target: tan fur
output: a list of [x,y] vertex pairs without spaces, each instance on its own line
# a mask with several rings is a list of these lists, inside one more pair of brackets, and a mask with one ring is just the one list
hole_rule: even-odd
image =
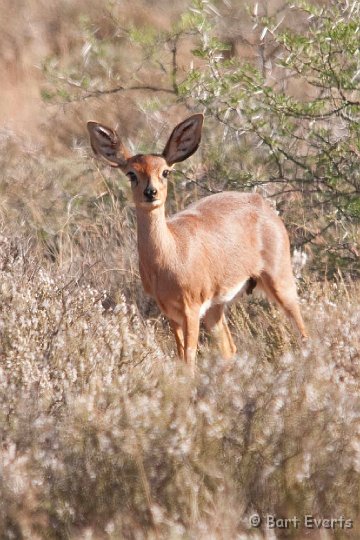
[[[97,140],[91,132],[97,124],[92,122],[89,128],[92,144],[96,153],[100,153],[113,165],[119,166],[125,174],[136,175],[136,181],[131,182],[137,217],[137,232],[140,274],[145,291],[155,299],[160,309],[169,319],[176,341],[179,356],[187,362],[194,372],[201,311],[205,310],[204,321],[206,328],[214,333],[223,356],[228,359],[235,354],[236,349],[227,325],[224,313],[225,304],[236,291],[240,293],[253,289],[255,281],[271,299],[276,301],[296,324],[302,336],[306,338],[306,332],[299,308],[295,283],[291,267],[289,239],[283,222],[259,194],[226,192],[204,198],[169,219],[165,218],[165,203],[167,195],[167,182],[162,173],[172,168],[170,164],[180,161],[195,151],[200,141],[202,117],[194,115],[176,127],[165,148],[171,148],[171,159],[164,155],[138,155],[125,160],[118,152],[124,152],[123,145],[112,139],[115,132],[102,126],[102,130],[108,131],[111,149],[107,149],[104,155],[96,144],[103,131],[97,133]],[[145,189],[156,190],[155,200],[150,202],[145,195]],[[177,144],[181,148],[177,154]],[[107,141],[100,140],[106,146]],[[171,139],[176,133],[176,140]]]

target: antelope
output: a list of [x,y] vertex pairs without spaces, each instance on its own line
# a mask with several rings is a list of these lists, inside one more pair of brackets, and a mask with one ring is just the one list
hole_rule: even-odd
[[118,168],[130,179],[137,220],[137,240],[140,275],[145,292],[155,299],[161,311],[168,319],[175,338],[179,357],[185,361],[194,374],[200,319],[204,321],[206,329],[213,332],[224,360],[235,356],[236,348],[228,327],[224,313],[225,305],[246,292],[250,293],[255,286],[264,291],[268,298],[281,306],[289,318],[294,322],[303,338],[308,337],[299,308],[296,287],[291,265],[289,238],[282,220],[258,193],[222,192],[205,197],[169,218],[165,214],[168,178],[174,165],[190,157],[199,147],[204,116],[200,114],[194,114],[177,125],[172,132],[161,154],[131,154],[113,129],[92,121],[87,124],[92,148],[95,156],[103,158],[110,166]]

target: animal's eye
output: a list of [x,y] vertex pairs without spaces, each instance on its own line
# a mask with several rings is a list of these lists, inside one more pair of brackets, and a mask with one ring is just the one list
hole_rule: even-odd
[[131,171],[127,173],[127,175],[129,178],[131,182],[137,182],[137,178],[136,174],[132,171]]
[[169,170],[164,170],[162,174],[163,177],[166,178],[170,175],[171,171]]

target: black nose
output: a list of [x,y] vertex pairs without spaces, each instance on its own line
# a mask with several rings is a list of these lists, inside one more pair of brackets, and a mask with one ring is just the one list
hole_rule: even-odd
[[155,198],[157,194],[157,190],[153,187],[152,186],[148,186],[144,191],[145,198],[146,197],[149,201],[153,201]]

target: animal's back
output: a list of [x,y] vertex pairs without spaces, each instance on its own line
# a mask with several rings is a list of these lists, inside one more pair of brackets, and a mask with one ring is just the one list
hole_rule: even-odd
[[267,263],[275,264],[274,259],[281,257],[281,252],[288,243],[286,230],[281,220],[274,211],[259,194],[251,193],[225,192],[206,197],[188,207],[168,220],[168,225],[177,242],[180,256],[185,268],[191,268],[192,274],[198,269],[203,269],[205,262],[214,274],[219,274],[219,278],[229,286],[233,286],[239,279],[260,275],[264,264],[264,258],[268,259]]
[[265,217],[273,219],[279,219],[276,214],[259,194],[255,193],[221,192],[204,198],[192,204],[187,208],[168,219],[167,222],[171,230],[176,234],[197,232],[202,231],[206,234],[213,234],[217,235],[229,231],[228,227],[232,224],[238,226],[238,235],[242,230],[247,232],[252,222],[257,222]]

